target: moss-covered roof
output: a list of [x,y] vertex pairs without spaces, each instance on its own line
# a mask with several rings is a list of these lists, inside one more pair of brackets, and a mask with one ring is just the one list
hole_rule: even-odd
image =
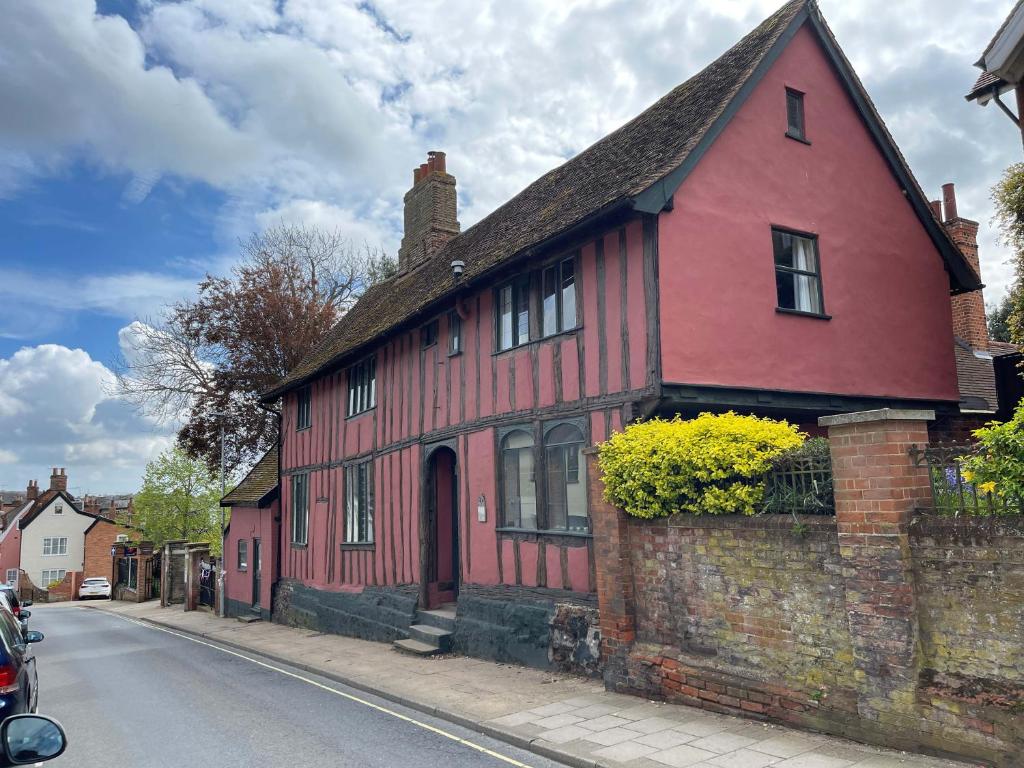
[[220,506],[257,506],[278,484],[278,449],[275,445],[263,456],[236,487],[221,499]]

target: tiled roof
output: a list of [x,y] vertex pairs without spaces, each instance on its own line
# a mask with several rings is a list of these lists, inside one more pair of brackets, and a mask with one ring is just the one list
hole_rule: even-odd
[[[267,402],[354,357],[376,339],[424,316],[428,309],[437,309],[440,301],[516,258],[604,215],[630,206],[638,196],[665,188],[689,159],[696,161],[706,137],[713,137],[728,109],[780,39],[804,13],[817,25],[840,66],[849,72],[848,81],[867,119],[876,129],[895,173],[900,177],[959,288],[969,291],[981,284],[929,209],[927,200],[855,74],[821,18],[814,0],[790,0],[728,51],[629,122],[535,182],[468,230],[452,238],[421,266],[371,287],[310,353],[262,399]],[[452,275],[451,261],[462,260],[466,267],[457,287]]]
[[997,75],[987,72],[982,72],[969,92],[965,97],[969,101],[991,92],[993,84],[999,84],[1006,85],[1005,81]]
[[278,450],[276,445],[264,455],[236,487],[221,500],[221,506],[255,506],[278,485]]
[[996,388],[993,363],[991,358],[977,357],[971,347],[960,338],[955,338],[954,347],[960,396],[960,406],[962,410],[996,412],[998,405],[998,397]]
[[991,352],[994,357],[1000,357],[1008,355],[1020,354],[1021,349],[1018,345],[1006,342],[990,341],[989,346]]

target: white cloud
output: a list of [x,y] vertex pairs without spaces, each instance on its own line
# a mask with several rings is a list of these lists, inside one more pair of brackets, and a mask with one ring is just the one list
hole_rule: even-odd
[[[125,202],[142,200],[153,186],[168,178],[204,182],[228,193],[221,220],[225,242],[277,217],[335,222],[355,237],[395,244],[400,236],[401,200],[413,168],[429,149],[446,149],[460,188],[462,226],[469,226],[544,172],[624,122],[712,59],[778,5],[780,0],[651,0],[638,12],[635,2],[430,0],[421,2],[336,0],[191,0],[143,3],[135,30],[117,16],[97,16],[92,0],[69,0],[63,3],[12,3],[0,28],[0,87],[6,106],[0,113],[0,194],[75,157],[126,177]],[[934,195],[943,181],[957,181],[963,214],[981,221],[982,259],[993,300],[1011,276],[988,225],[992,210],[987,191],[1003,167],[1019,157],[1019,139],[1006,117],[962,100],[977,72],[971,65],[1011,5],[1011,0],[907,0],[903,2],[821,0],[822,9],[927,191]]]
[[72,493],[134,490],[139,487],[145,463],[173,442],[173,427],[159,428],[139,418],[125,403],[110,396],[113,373],[84,351],[53,344],[24,347],[0,363],[0,488],[22,489],[29,479],[38,479],[45,487],[51,466],[66,466]]

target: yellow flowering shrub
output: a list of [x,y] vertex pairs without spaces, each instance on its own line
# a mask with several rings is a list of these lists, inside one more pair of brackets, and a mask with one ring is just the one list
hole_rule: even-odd
[[696,514],[754,514],[762,500],[764,491],[761,479],[769,469],[774,458],[801,445],[805,436],[787,422],[728,412],[720,415],[705,413],[693,419],[652,420],[633,424],[599,445],[599,465],[603,473],[606,500],[636,517],[651,518],[682,512]]
[[[1021,514],[1024,510],[1024,400],[1016,408],[1013,418],[1005,423],[991,422],[973,433],[978,442],[977,449],[972,454],[961,459],[962,477],[967,484],[972,484],[979,494],[991,494],[995,503],[982,503],[976,506],[970,505],[962,511],[971,514]],[[960,511],[960,505],[954,505],[954,512]]]

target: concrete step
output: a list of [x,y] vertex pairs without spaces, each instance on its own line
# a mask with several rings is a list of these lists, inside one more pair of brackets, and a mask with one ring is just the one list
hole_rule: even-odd
[[453,632],[433,626],[424,624],[410,625],[409,632],[411,638],[432,646],[442,652],[447,652],[451,650]]
[[250,614],[238,616],[237,618],[239,622],[246,623],[252,623],[261,621],[261,616],[258,614],[254,614],[250,613]]
[[393,645],[397,651],[409,654],[424,657],[439,654],[440,650],[433,646],[411,638],[407,639],[402,639],[395,641]]
[[429,625],[450,632],[454,632],[456,625],[456,610],[454,604],[448,604],[436,609],[430,610],[421,610],[417,611],[417,623],[423,625]]

